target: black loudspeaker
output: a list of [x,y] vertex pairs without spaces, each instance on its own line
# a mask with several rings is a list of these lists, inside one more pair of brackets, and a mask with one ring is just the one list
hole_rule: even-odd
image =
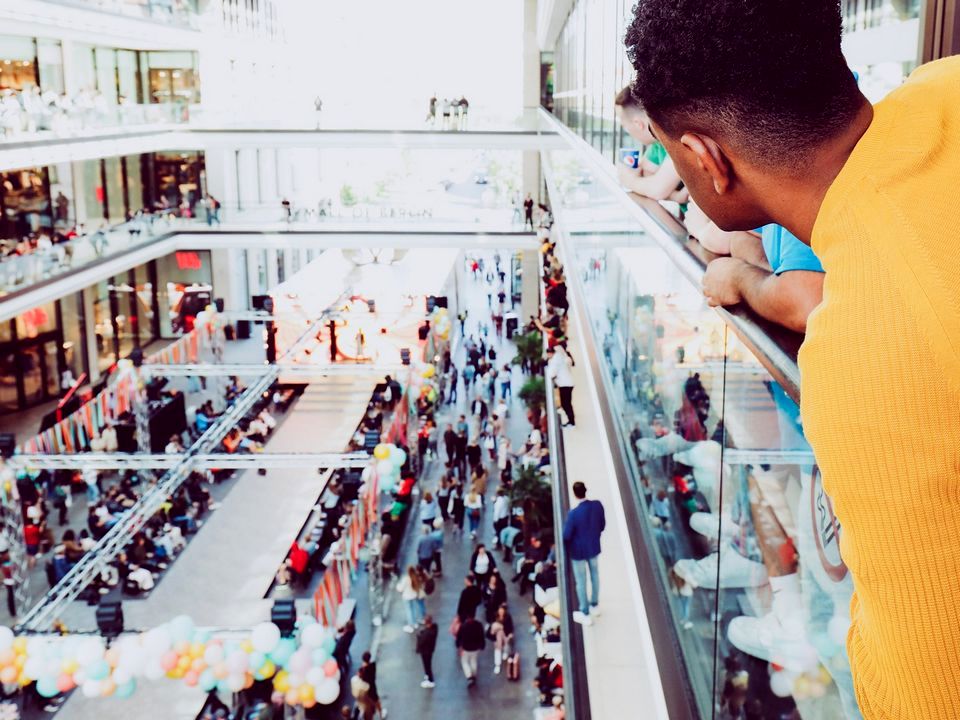
[[236,335],[238,340],[242,340],[249,339],[251,334],[251,322],[248,320],[238,320],[236,324]]
[[115,638],[121,634],[124,630],[124,620],[122,606],[119,601],[108,601],[99,603],[95,613],[97,625],[102,635],[108,639]]
[[364,439],[364,450],[369,453],[372,453],[375,448],[380,442],[380,433],[377,431],[368,431],[365,432]]
[[218,313],[224,313],[225,303],[223,298],[216,298],[214,301],[215,308]]
[[429,322],[424,322],[418,329],[418,336],[420,341],[424,341],[428,338],[430,330],[430,326]]
[[274,322],[266,322],[266,361],[271,364],[275,364],[277,359],[276,340],[276,330]]
[[411,365],[411,357],[409,348],[401,348],[400,353],[402,365],[407,366]]
[[269,295],[253,295],[251,298],[251,305],[253,309],[258,311],[273,312],[273,298]]
[[132,362],[135,367],[142,367],[144,357],[142,349],[136,346],[129,354],[129,358]]
[[4,458],[9,458],[13,456],[16,445],[16,437],[14,433],[0,433],[0,455]]
[[292,637],[296,629],[297,612],[293,599],[278,599],[274,601],[271,611],[271,621],[280,629],[282,637]]
[[505,329],[506,327],[506,335],[507,339],[511,339],[516,332],[517,332],[519,324],[519,320],[517,316],[514,315],[506,317]]
[[449,308],[447,296],[436,296],[434,299],[436,307],[445,308]]

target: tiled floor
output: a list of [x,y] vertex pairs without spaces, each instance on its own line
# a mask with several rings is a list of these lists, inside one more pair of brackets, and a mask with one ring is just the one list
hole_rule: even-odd
[[[501,573],[508,581],[508,605],[515,624],[517,648],[521,659],[521,678],[519,682],[508,681],[503,673],[496,675],[493,671],[493,647],[490,641],[480,657],[478,684],[469,689],[460,668],[454,641],[449,632],[474,546],[468,534],[455,538],[448,524],[443,551],[443,577],[438,582],[434,594],[427,598],[427,612],[432,613],[440,629],[433,665],[436,682],[435,689],[421,689],[418,684],[424,678],[420,658],[415,653],[415,639],[401,630],[405,621],[405,609],[398,593],[392,590],[390,613],[382,629],[378,669],[378,685],[390,718],[401,720],[446,720],[450,718],[468,718],[472,720],[509,720],[532,717],[538,694],[531,683],[536,655],[527,617],[530,595],[519,596],[516,585],[509,582],[512,570],[497,551],[495,557]],[[520,447],[529,431],[522,402],[511,403],[508,429],[513,447]],[[477,292],[468,295],[469,318],[467,332],[477,332],[476,324],[481,317],[490,324],[484,288],[477,284]],[[492,476],[479,540],[489,547],[492,536],[492,502],[497,485]],[[456,409],[439,415],[438,424],[441,429],[461,413],[467,414],[467,398],[461,385]],[[421,492],[435,489],[442,470],[443,461],[434,461],[421,483]],[[409,565],[416,562],[415,551],[416,527],[408,528],[403,555]],[[497,346],[498,362],[507,362],[514,352],[512,343],[505,341]],[[519,370],[514,370],[513,388],[518,388],[522,381]],[[467,280],[461,287],[474,288],[473,280]]]

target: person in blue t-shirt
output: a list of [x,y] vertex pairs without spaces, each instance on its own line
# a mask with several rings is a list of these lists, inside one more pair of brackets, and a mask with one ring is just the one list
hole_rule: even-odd
[[798,332],[805,332],[807,318],[822,299],[824,270],[813,250],[780,225],[767,225],[753,232],[727,232],[730,257],[721,257],[709,263],[703,279],[703,290],[710,306],[726,306],[744,302],[762,317]]

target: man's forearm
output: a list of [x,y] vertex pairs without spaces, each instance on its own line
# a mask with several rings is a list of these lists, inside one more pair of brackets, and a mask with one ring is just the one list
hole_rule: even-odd
[[788,278],[792,273],[778,276],[745,262],[741,262],[736,272],[736,284],[744,300],[753,310],[766,319],[798,332],[805,332],[807,319],[811,311],[820,302],[820,295],[815,295],[816,289],[794,281],[801,279],[796,277]]

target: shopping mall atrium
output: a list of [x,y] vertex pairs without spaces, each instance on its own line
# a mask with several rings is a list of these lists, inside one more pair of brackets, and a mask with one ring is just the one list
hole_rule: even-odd
[[0,0],[0,568],[0,720],[336,719],[603,720],[935,720],[960,717],[960,472],[960,286],[953,223],[960,172],[960,0],[169,0]]

